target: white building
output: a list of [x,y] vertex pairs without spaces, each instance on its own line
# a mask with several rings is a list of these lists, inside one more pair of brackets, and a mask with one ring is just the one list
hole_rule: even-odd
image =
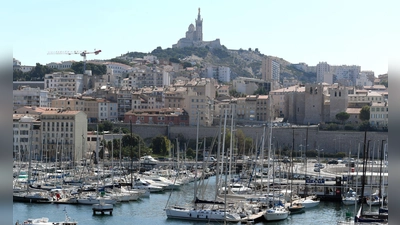
[[370,107],[370,117],[369,121],[371,126],[379,129],[386,128],[387,130],[388,124],[388,102],[386,101],[384,102],[373,102]]
[[270,85],[271,83],[264,80],[252,78],[244,77],[238,77],[233,80],[233,84],[232,88],[238,92],[241,93],[248,95],[252,95],[260,86],[262,86],[266,87],[266,90],[269,91],[270,89]]
[[74,96],[83,92],[83,75],[81,74],[75,74],[72,72],[55,72],[57,73],[50,74],[46,74],[44,79],[45,81],[45,89],[51,89],[56,91],[59,95],[64,96],[70,96],[70,97]]
[[28,161],[30,153],[32,159],[40,159],[41,152],[40,129],[40,122],[37,115],[13,114],[13,155],[16,160],[21,161]]
[[209,78],[213,78],[221,82],[228,83],[230,82],[230,79],[231,71],[229,67],[219,66],[208,66],[206,70],[206,77]]
[[118,121],[118,106],[117,102],[113,102],[103,99],[99,99],[95,100],[97,101],[99,105],[98,108],[98,121]]
[[331,70],[331,66],[326,62],[319,62],[316,67],[317,79],[316,83],[324,83],[333,84],[333,74]]
[[159,62],[156,56],[151,55],[147,55],[143,57],[143,59],[148,61],[152,63],[158,64]]
[[333,81],[336,83],[347,86],[355,86],[358,78],[361,71],[361,67],[359,66],[353,65],[349,66],[345,65],[340,65],[342,66],[334,66],[334,72],[333,72],[335,80]]
[[358,86],[362,86],[360,87],[367,86],[372,86],[373,84],[373,83],[370,79],[370,73],[368,72],[363,72],[365,71],[361,72],[360,73],[358,78],[356,78],[356,84],[354,85]]
[[50,107],[51,100],[55,99],[55,95],[50,92],[46,90],[42,90],[39,88],[32,88],[28,86],[23,86],[14,91],[13,89],[13,101],[14,109],[24,106],[48,107]]
[[48,67],[59,70],[71,69],[72,65],[75,61],[71,60],[71,61],[52,62],[45,65]]

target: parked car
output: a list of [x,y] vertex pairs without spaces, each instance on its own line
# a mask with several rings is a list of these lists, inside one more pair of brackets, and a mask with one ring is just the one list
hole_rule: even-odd
[[314,172],[320,172],[320,167],[314,167]]
[[336,160],[330,160],[329,159],[328,164],[337,164],[340,163]]

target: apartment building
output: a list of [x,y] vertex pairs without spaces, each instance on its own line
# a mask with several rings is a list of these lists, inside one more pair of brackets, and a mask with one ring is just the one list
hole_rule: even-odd
[[255,117],[257,121],[267,121],[274,120],[273,116],[272,118],[271,116],[271,114],[272,116],[270,108],[271,110],[270,100],[268,95],[257,95],[256,102],[256,117]]
[[50,111],[52,110],[42,112],[40,116],[40,120],[41,140],[43,140],[43,150],[45,155],[52,161],[58,159],[79,161],[85,156],[86,152],[87,124],[87,115],[81,111],[72,111],[63,109],[65,110]]
[[233,80],[233,83],[232,88],[238,92],[244,94],[249,95],[253,95],[256,90],[260,87],[264,87],[268,94],[271,89],[271,82],[268,82],[264,80],[252,78],[242,77],[237,77],[237,78]]
[[334,82],[346,86],[355,86],[357,82],[357,78],[359,78],[359,75],[361,71],[361,67],[360,66],[352,65],[350,66],[346,65],[343,65],[339,66],[333,66],[334,68]]
[[22,86],[17,89],[18,90],[13,90],[13,108],[15,109],[24,106],[48,107],[50,106],[50,101],[55,98],[54,94],[52,95],[50,91],[44,90],[39,89],[41,88],[32,88],[28,86]]
[[132,93],[132,109],[159,109],[164,108],[165,98],[164,90],[161,88],[143,88],[138,91]]
[[73,63],[74,63],[76,62],[72,60],[70,61],[53,62],[46,64],[46,66],[54,69],[61,70],[71,69]]
[[235,114],[238,120],[239,119],[248,120],[252,121],[257,120],[256,116],[257,104],[257,96],[255,95],[247,95],[249,96],[238,98],[236,100]]
[[89,97],[84,95],[83,97],[59,98],[61,99],[53,100],[51,106],[55,108],[67,109],[74,111],[82,111],[86,113],[89,123],[92,123],[100,121],[118,121],[118,111],[117,102],[113,102],[105,99]]
[[217,95],[220,96],[230,96],[229,90],[229,86],[227,85],[222,85],[218,87],[217,90]]
[[165,95],[165,104],[164,102],[165,107],[172,108],[186,108],[185,103],[185,99],[187,91],[187,88],[183,87],[170,87],[172,88],[167,88],[166,87],[164,97]]
[[170,73],[166,70],[162,70],[161,68],[155,67],[150,68],[146,67],[145,68],[139,67],[141,68],[134,68],[134,70],[128,74],[128,80],[123,82],[126,83],[132,87],[136,87],[140,88],[147,87],[162,87],[169,86],[171,83],[171,77]]
[[199,115],[200,121],[200,125],[204,126],[208,126],[212,125],[213,117],[213,107],[214,103],[213,102],[215,98],[216,92],[216,81],[211,78],[203,78],[199,79],[195,79],[184,85],[187,89],[187,94],[185,98],[185,106],[186,106],[185,110],[188,112],[190,121],[189,124],[192,125],[197,125],[197,115]]
[[333,82],[333,73],[331,70],[331,66],[326,62],[319,62],[316,67],[317,78],[316,82],[319,83],[325,83],[332,84]]
[[50,89],[55,91],[58,95],[63,96],[67,96],[72,97],[82,93],[83,91],[83,75],[81,74],[75,74],[72,72],[56,72],[52,74],[46,74],[44,79],[45,83],[45,89]]
[[171,108],[163,108],[161,109],[142,109],[132,110],[126,113],[125,112],[124,122],[127,123],[131,122],[137,124],[151,124],[168,125],[172,125],[189,126],[189,116],[187,112],[183,109]]
[[31,158],[33,160],[40,160],[43,154],[41,146],[40,131],[40,124],[39,115],[22,114],[18,114],[14,113],[13,116],[13,159],[20,161],[27,161]]
[[388,127],[388,101],[383,101],[385,102],[373,102],[370,107],[370,117],[369,121],[371,126],[378,129],[387,129]]
[[118,120],[120,121],[124,119],[124,114],[132,109],[132,98],[133,88],[131,87],[122,87],[116,90],[117,97],[118,111]]
[[98,104],[98,121],[118,121],[118,106],[117,102],[112,102],[105,99],[96,99],[96,101]]
[[206,69],[206,77],[208,78],[212,78],[218,81],[225,83],[229,83],[230,81],[231,71],[229,67],[219,66],[208,66]]
[[267,56],[263,58],[261,67],[262,75],[262,80],[270,82],[275,81],[275,82],[279,82],[280,78],[280,64],[268,56]]

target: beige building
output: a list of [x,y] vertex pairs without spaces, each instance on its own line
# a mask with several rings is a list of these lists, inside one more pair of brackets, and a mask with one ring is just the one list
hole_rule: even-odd
[[96,98],[88,97],[71,98],[67,97],[69,98],[62,98],[55,100],[51,101],[51,106],[55,108],[68,109],[74,111],[82,111],[86,114],[89,121],[90,122],[95,122],[99,120],[99,104]]
[[388,125],[388,102],[386,101],[384,102],[373,102],[370,107],[370,117],[369,121],[371,126],[378,129],[387,129]]
[[59,110],[57,111],[45,111],[40,116],[40,126],[43,143],[43,147],[44,155],[53,161],[61,158],[68,161],[73,160],[78,161],[84,157],[86,153],[87,119],[87,115],[81,111]]
[[332,84],[333,82],[333,73],[331,69],[331,66],[326,62],[319,62],[316,67],[317,79],[317,83],[325,83]]
[[184,106],[185,100],[187,89],[183,87],[173,87],[171,88],[166,88],[165,95],[165,107],[172,108],[186,108],[185,104]]
[[265,81],[271,82],[274,81],[279,82],[280,78],[280,64],[272,59],[272,58],[267,56],[263,58],[261,67],[262,75],[262,79]]
[[362,121],[361,121],[359,117],[361,109],[362,108],[347,108],[346,112],[350,115],[349,119],[346,122],[346,124],[353,125],[351,126],[356,127],[361,124]]
[[213,107],[214,103],[213,102],[215,98],[216,92],[216,81],[213,79],[207,78],[203,78],[199,79],[195,79],[187,83],[185,86],[187,89],[187,95],[185,98],[185,106],[188,106],[185,109],[189,115],[190,125],[197,125],[197,115],[199,115],[199,122],[201,126],[211,126],[213,122]]

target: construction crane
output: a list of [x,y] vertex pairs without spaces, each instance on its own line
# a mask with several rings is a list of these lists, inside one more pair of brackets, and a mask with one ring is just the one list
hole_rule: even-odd
[[94,52],[87,52],[86,50],[82,51],[54,51],[48,52],[48,55],[61,54],[68,54],[66,55],[78,54],[82,56],[83,58],[83,74],[85,74],[86,66],[86,55],[89,54],[93,54],[97,55],[102,51],[100,50],[96,50],[96,48]]

